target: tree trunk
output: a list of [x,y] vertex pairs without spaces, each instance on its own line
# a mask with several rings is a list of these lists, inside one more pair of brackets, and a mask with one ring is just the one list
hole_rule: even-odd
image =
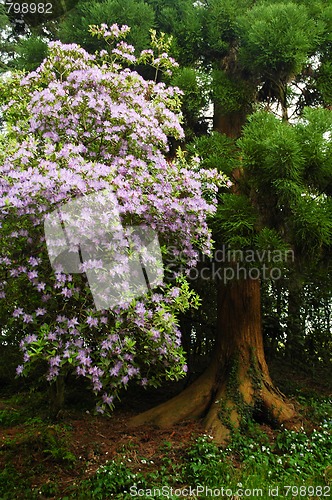
[[260,284],[258,280],[247,279],[240,281],[234,281],[220,288],[219,292],[218,331],[213,358],[206,372],[190,386],[174,398],[133,418],[130,423],[133,426],[152,424],[162,428],[169,427],[182,420],[203,417],[207,433],[211,434],[218,443],[226,442],[232,430],[239,427],[243,419],[250,416],[273,425],[284,425],[294,427],[296,414],[292,406],[286,403],[284,396],[273,386],[265,359],[262,339],[260,305]]
[[64,408],[65,394],[65,375],[59,375],[56,379],[54,383],[50,386],[50,413],[52,418],[57,418],[60,412]]
[[227,135],[229,137],[234,139],[238,139],[241,135],[242,128],[246,121],[247,115],[247,111],[243,110],[225,113],[220,106],[216,103],[214,103],[214,111],[213,128],[214,130]]
[[[208,369],[191,385],[174,398],[131,419],[130,424],[134,426],[151,424],[164,428],[186,419],[203,417],[207,432],[215,437],[216,441],[222,443],[227,441],[232,430],[239,427],[242,420],[250,415],[260,421],[264,420],[275,426],[282,424],[294,428],[296,424],[296,414],[294,408],[285,401],[285,396],[272,384],[264,354],[261,319],[260,280],[247,279],[245,280],[235,280],[226,284],[217,283],[218,291],[218,318],[217,333],[214,353]],[[215,105],[214,129],[233,138],[239,138],[246,118],[245,110],[225,114],[219,107]],[[241,168],[236,168],[233,177],[237,180],[242,174]],[[233,188],[234,193],[240,192],[236,183]]]

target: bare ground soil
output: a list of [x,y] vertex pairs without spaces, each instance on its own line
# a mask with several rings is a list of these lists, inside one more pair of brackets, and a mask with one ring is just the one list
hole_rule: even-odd
[[[59,488],[55,496],[46,496],[55,500],[69,493],[74,485],[92,476],[100,466],[113,459],[121,459],[125,456],[130,459],[132,469],[142,472],[160,467],[165,456],[177,463],[184,456],[189,446],[197,436],[204,433],[204,429],[200,421],[191,420],[183,422],[169,429],[159,430],[150,426],[144,426],[133,429],[128,426],[128,420],[137,413],[162,402],[180,389],[174,386],[171,390],[155,391],[146,395],[134,392],[127,394],[124,403],[113,413],[112,417],[97,416],[90,410],[70,408],[63,411],[56,422],[44,421],[36,414],[36,422],[32,419],[15,425],[0,426],[0,470],[10,466],[22,477],[26,478],[28,487],[36,491],[49,482],[57,484]],[[274,378],[282,388],[291,382],[291,392],[314,392],[331,397],[331,387],[322,378],[320,382],[310,374],[291,372],[291,365],[283,370],[275,369]],[[9,404],[7,399],[0,400],[0,412],[4,410],[8,413],[20,411],[22,405]],[[67,461],[64,456],[59,458],[54,452],[57,448],[71,452],[76,459]],[[275,437],[274,430],[262,425],[262,430],[267,434],[272,442]],[[50,441],[53,445],[53,453],[48,450]],[[305,426],[310,429],[311,422],[307,419]],[[21,497],[13,495],[13,500]],[[40,494],[39,498],[47,498]]]

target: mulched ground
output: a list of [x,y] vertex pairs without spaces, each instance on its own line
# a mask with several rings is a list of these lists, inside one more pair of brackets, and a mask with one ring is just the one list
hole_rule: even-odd
[[[61,496],[67,492],[69,487],[93,475],[100,466],[114,459],[130,458],[131,470],[144,472],[158,469],[164,457],[178,462],[191,442],[198,436],[204,433],[204,429],[200,421],[191,421],[183,422],[167,430],[160,430],[148,425],[130,429],[128,420],[137,413],[133,407],[137,408],[135,399],[140,399],[139,393],[135,398],[131,398],[126,405],[113,412],[112,417],[97,416],[91,411],[64,410],[55,424],[46,421],[44,426],[39,423],[26,425],[24,424],[0,429],[0,470],[11,463],[22,477],[28,477],[32,488],[37,490],[46,483],[55,482],[60,486]],[[59,442],[60,449],[63,445],[74,454],[77,459],[72,468],[45,451],[45,432],[48,437],[53,435]],[[155,395],[154,401],[155,405],[167,398],[167,394]],[[143,399],[140,406],[143,410],[151,406],[151,402]],[[0,409],[10,409],[7,405],[0,402]],[[58,496],[48,497],[58,499]]]
[[[74,403],[63,411],[58,421],[53,423],[46,420],[41,424],[40,413],[36,415],[37,419],[36,424],[30,421],[28,425],[23,424],[0,428],[0,471],[7,465],[12,465],[22,477],[26,478],[31,487],[37,490],[47,483],[57,483],[61,489],[56,495],[47,497],[57,500],[67,493],[72,485],[92,476],[100,466],[114,459],[130,459],[130,467],[135,471],[141,470],[142,472],[156,470],[161,466],[165,457],[178,463],[196,436],[204,434],[204,427],[200,421],[187,421],[165,430],[156,429],[150,426],[144,426],[134,429],[129,427],[128,421],[134,415],[166,400],[181,390],[181,385],[173,385],[168,388],[147,393],[135,390],[126,394],[124,401],[114,412],[112,417],[95,416],[92,410],[78,410]],[[274,377],[281,387],[290,380],[299,387],[311,392],[316,390],[323,394],[330,395],[330,385],[313,381],[304,374],[290,377],[291,366],[284,370],[277,366]],[[59,446],[71,451],[75,455],[76,459],[72,467],[45,450],[45,445],[53,435]],[[262,429],[272,441],[275,437],[273,429],[262,424]],[[7,403],[0,400],[0,410],[16,411]],[[12,500],[20,498],[16,496]]]

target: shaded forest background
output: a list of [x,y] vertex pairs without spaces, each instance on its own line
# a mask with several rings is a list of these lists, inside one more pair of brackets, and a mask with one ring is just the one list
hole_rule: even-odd
[[[149,46],[149,29],[156,29],[173,36],[170,52],[181,64],[171,82],[184,90],[183,110],[187,144],[181,146],[203,158],[202,167],[216,167],[232,176],[242,154],[236,141],[248,116],[258,109],[268,110],[293,123],[301,117],[305,106],[329,109],[331,104],[331,32],[332,14],[329,2],[262,2],[255,12],[266,31],[255,34],[249,29],[254,17],[251,2],[214,1],[193,6],[189,1],[118,1],[70,2],[66,0],[55,5],[51,16],[6,14],[6,6],[0,5],[2,71],[13,70],[29,71],[36,68],[47,52],[47,41],[54,39],[78,43],[92,52],[103,42],[89,37],[88,25],[103,22],[129,24],[132,28],[129,40],[140,50]],[[295,252],[295,262],[284,268],[282,277],[279,281],[266,280],[262,282],[262,316],[265,350],[268,361],[282,359],[320,377],[322,372],[331,373],[331,263],[330,259],[331,213],[325,210],[327,220],[324,228],[321,220],[323,212],[315,213],[309,205],[295,211],[299,226],[286,239]],[[194,379],[207,365],[214,347],[217,327],[217,286],[213,281],[193,280],[192,285],[201,294],[202,306],[181,319],[184,346],[188,356],[188,381]],[[220,224],[216,234],[217,244],[249,244],[254,232],[245,204],[233,206],[234,200],[224,198],[222,209],[233,225],[230,230]],[[332,187],[331,174],[325,174],[331,166],[330,145],[327,151],[317,142],[317,155],[307,158],[311,177],[309,189],[315,197],[324,192],[329,202]],[[3,387],[13,384],[14,368],[19,358],[17,347],[21,333],[5,326],[1,351],[6,363],[1,363],[1,378]],[[288,201],[293,194],[290,174],[283,192]],[[275,26],[270,26],[267,21],[273,10],[279,13],[275,18]],[[274,37],[280,23],[285,25],[284,32],[278,31],[278,42]],[[2,325],[6,325],[6,311],[2,309]],[[247,185],[241,188],[244,192],[254,188]],[[278,153],[275,149],[269,144],[271,155]],[[147,76],[146,69],[137,68]]]

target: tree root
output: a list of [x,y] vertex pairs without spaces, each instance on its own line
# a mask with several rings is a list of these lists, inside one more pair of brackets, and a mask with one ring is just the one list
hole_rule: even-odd
[[200,418],[205,413],[211,402],[211,390],[213,379],[213,375],[209,369],[191,385],[189,386],[179,394],[168,401],[158,406],[144,412],[130,419],[129,425],[134,427],[146,424],[154,425],[160,428],[167,428],[181,421],[191,418]]
[[264,383],[261,392],[261,397],[262,405],[268,421],[272,424],[279,426],[283,425],[287,428],[295,430],[299,430],[299,418],[293,405],[286,401],[282,393],[277,389],[269,384]]
[[225,444],[230,440],[232,432],[240,428],[244,415],[254,417],[258,406],[261,416],[260,421],[263,420],[275,427],[282,425],[286,427],[298,430],[300,426],[294,407],[287,402],[281,392],[274,387],[268,375],[262,380],[259,388],[255,388],[248,374],[244,377],[242,372],[241,383],[236,387],[230,387],[230,381],[224,383],[215,391],[216,383],[212,376],[214,374],[206,372],[194,383],[172,399],[133,418],[129,421],[129,425],[133,427],[148,424],[161,428],[168,428],[184,420],[194,418],[203,418],[204,426],[207,434],[211,435],[217,444]]

